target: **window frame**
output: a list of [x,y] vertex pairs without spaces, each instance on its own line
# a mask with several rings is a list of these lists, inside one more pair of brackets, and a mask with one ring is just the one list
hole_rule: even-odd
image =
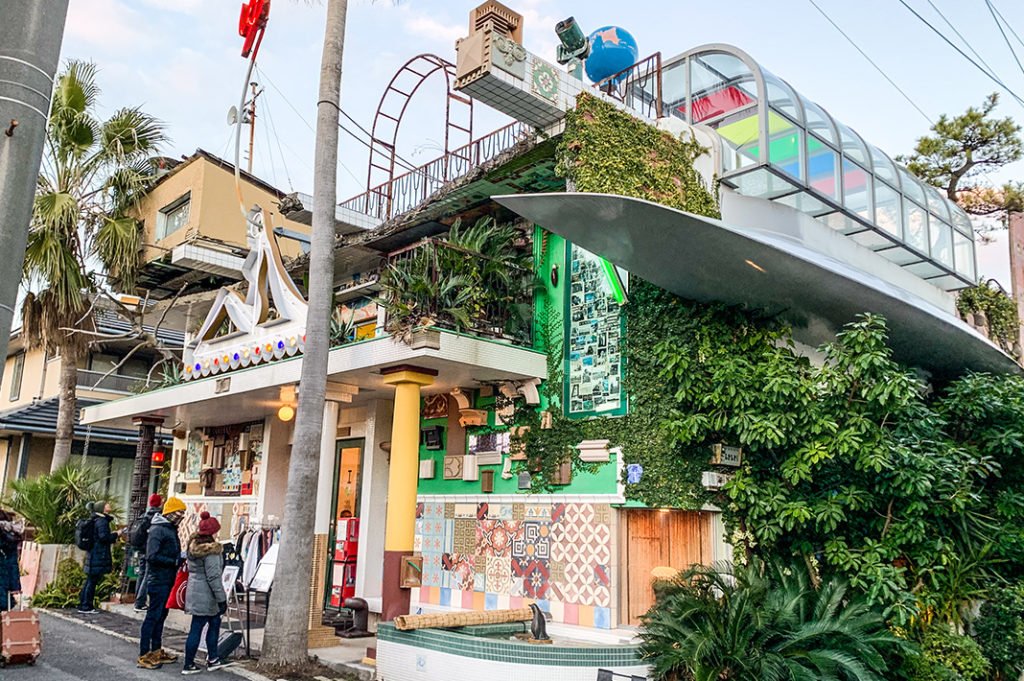
[[22,388],[26,355],[26,351],[20,351],[14,355],[14,359],[11,371],[11,383],[9,393],[9,402],[19,401]]
[[191,202],[191,189],[158,210],[156,218],[155,233],[155,241],[160,241],[170,236],[181,229],[183,227],[179,227],[167,232],[170,215],[185,205],[189,205],[189,218],[183,226],[187,226],[191,216],[190,204]]

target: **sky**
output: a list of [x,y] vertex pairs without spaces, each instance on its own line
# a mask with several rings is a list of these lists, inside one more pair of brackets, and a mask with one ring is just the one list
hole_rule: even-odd
[[[524,16],[524,46],[553,63],[557,40],[552,27],[571,14],[587,32],[608,25],[622,26],[635,36],[642,58],[658,50],[666,58],[705,43],[728,43],[742,48],[761,64],[892,156],[907,152],[940,114],[959,114],[994,91],[1002,92],[998,113],[1024,122],[1024,108],[895,0],[815,1],[924,112],[920,113],[806,0],[730,0],[715,2],[576,0],[503,0]],[[225,120],[230,107],[239,103],[246,67],[238,31],[239,0],[70,0],[62,57],[94,61],[100,67],[101,115],[125,106],[137,106],[165,121],[171,141],[164,151],[169,156],[189,155],[198,147],[231,160],[234,154],[232,130]],[[316,104],[326,0],[273,0],[269,24],[258,58],[256,79],[263,91],[258,100],[253,173],[283,190],[311,192]],[[341,107],[367,130],[390,78],[412,57],[428,52],[455,61],[454,41],[468,33],[468,12],[482,0],[351,0],[348,8]],[[940,11],[1010,89],[1024,98],[1024,73],[1002,38],[984,0],[907,0],[917,11],[957,42],[950,27],[936,12]],[[398,138],[398,154],[419,166],[443,151],[444,86],[436,75],[412,98]],[[342,132],[338,176],[339,202],[366,190],[367,146]],[[1009,285],[1005,234],[979,250],[979,272]],[[511,120],[480,104],[474,110],[474,136],[482,136]],[[1017,33],[1024,39],[1024,3],[1014,0],[991,0]],[[994,183],[1023,178],[1024,161],[991,176]],[[1023,63],[1024,46],[1009,35]]]

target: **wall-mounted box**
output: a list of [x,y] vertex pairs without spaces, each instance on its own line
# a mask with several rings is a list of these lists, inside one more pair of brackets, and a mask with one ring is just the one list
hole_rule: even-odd
[[410,555],[402,556],[402,563],[400,573],[400,588],[412,588],[421,586],[422,574],[422,565],[423,561],[422,556]]
[[419,479],[433,479],[435,476],[436,463],[434,459],[424,459],[419,462]]

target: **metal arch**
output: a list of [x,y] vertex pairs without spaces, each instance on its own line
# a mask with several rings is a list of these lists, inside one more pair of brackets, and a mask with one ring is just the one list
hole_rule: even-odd
[[[451,181],[449,159],[455,157],[468,162],[469,158],[463,158],[456,150],[467,149],[472,139],[473,117],[473,98],[455,92],[452,87],[456,76],[456,66],[435,54],[421,54],[407,61],[393,77],[381,97],[372,126],[366,190],[371,194],[377,194],[376,203],[382,209],[383,215],[390,217],[392,200],[392,181],[395,177],[397,137],[402,120],[410,101],[422,84],[438,71],[444,76],[446,88],[444,154],[441,178],[434,178],[444,181]],[[401,89],[402,81],[410,73],[415,84],[405,90]],[[461,109],[464,123],[453,121],[453,110]]]

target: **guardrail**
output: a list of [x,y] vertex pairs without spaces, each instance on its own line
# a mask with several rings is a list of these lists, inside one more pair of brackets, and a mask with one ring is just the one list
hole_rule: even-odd
[[387,220],[413,208],[447,183],[464,175],[474,168],[495,158],[518,142],[529,137],[532,131],[530,127],[520,122],[514,122],[432,161],[343,202],[340,206],[383,220]]
[[649,57],[595,84],[598,89],[637,112],[650,119],[656,119],[662,116],[662,81],[661,52],[656,52]]
[[125,393],[127,394],[133,392],[133,386],[145,380],[139,377],[114,374],[107,376],[102,372],[80,369],[78,372],[77,387],[81,389],[94,390],[106,392]]

